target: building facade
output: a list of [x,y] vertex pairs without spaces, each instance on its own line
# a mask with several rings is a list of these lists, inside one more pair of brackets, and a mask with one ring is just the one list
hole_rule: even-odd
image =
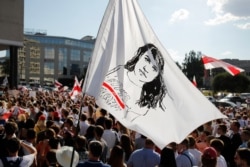
[[81,77],[85,71],[86,73],[87,66],[93,50],[95,41],[91,36],[87,36],[81,39],[81,40],[64,37],[51,36],[47,36],[46,33],[41,33],[27,34],[27,32],[24,36],[24,43],[23,47],[18,49],[18,69],[19,83],[23,82],[29,84],[33,83],[41,85],[47,85],[52,83],[56,80],[61,79],[67,79],[74,78],[74,76]]

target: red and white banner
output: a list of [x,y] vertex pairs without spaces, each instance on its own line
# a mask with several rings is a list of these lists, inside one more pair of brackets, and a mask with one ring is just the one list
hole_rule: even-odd
[[232,75],[234,76],[244,71],[245,70],[240,68],[225,62],[221,60],[216,59],[205,55],[204,56],[203,54],[202,59],[205,69],[222,68],[224,69]]
[[197,84],[195,76],[193,76],[193,78],[192,82],[195,87],[197,87]]
[[71,99],[75,99],[78,95],[82,94],[81,84],[79,82],[76,76],[75,75],[74,84],[74,85],[70,93],[69,94],[71,98]]
[[187,79],[158,39],[140,8],[136,0],[110,0],[100,26],[94,49],[88,69],[83,88],[84,92],[88,95],[94,96],[99,107],[104,108],[126,127],[144,135],[152,139],[158,147],[162,148],[171,142],[175,142],[179,143],[196,128],[209,121],[221,118],[226,118],[213,104],[208,101],[206,97]]

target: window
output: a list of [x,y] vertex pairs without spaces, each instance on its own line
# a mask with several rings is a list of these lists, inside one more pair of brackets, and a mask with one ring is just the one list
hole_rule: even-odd
[[55,57],[55,52],[54,48],[48,47],[46,47],[45,50],[45,57],[44,55],[45,59],[54,59]]
[[58,67],[58,71],[59,75],[67,75],[67,49],[65,48],[59,48],[59,52],[58,56],[59,58]]
[[72,49],[71,52],[70,56],[71,60],[76,61],[80,61],[80,50]]
[[44,74],[49,74],[54,75],[54,62],[44,62]]

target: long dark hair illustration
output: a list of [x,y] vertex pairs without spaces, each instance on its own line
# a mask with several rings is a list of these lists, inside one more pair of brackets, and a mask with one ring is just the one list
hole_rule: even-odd
[[158,74],[153,80],[149,82],[145,82],[142,87],[140,98],[136,103],[141,107],[154,108],[156,108],[158,103],[161,109],[164,110],[165,106],[161,103],[166,94],[167,90],[162,77],[163,73],[164,65],[164,61],[163,57],[161,53],[158,49],[157,47],[150,43],[143,46],[138,49],[136,55],[125,64],[123,67],[129,71],[134,71],[135,67],[136,64],[145,52],[150,51],[151,51],[154,60],[158,66]]

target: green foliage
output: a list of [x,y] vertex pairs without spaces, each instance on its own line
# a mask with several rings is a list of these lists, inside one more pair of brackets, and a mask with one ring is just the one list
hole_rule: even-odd
[[234,76],[230,75],[229,73],[225,72],[226,73],[221,73],[215,76],[212,84],[214,92],[222,91],[233,92],[238,93],[245,92],[249,89],[250,85],[250,81],[245,75],[241,74]]
[[201,58],[201,54],[200,52],[190,51],[188,55],[186,53],[185,58],[183,64],[182,62],[183,67],[182,71],[187,77],[188,78],[191,80],[192,80],[194,75],[196,77],[196,81],[199,87],[202,87],[203,83],[204,70],[204,66]]

